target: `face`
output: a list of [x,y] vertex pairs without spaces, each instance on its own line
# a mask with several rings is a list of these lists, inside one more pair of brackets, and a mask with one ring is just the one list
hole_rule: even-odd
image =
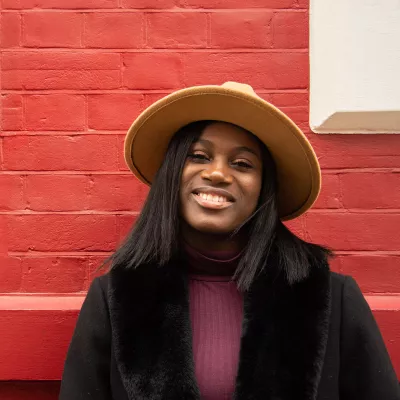
[[196,143],[192,145],[183,169],[180,192],[181,212],[183,218],[189,227],[201,233],[224,234],[230,234],[245,221],[256,209],[260,193],[262,181],[262,165],[260,148],[255,138],[244,130],[231,124],[217,122],[207,126]]

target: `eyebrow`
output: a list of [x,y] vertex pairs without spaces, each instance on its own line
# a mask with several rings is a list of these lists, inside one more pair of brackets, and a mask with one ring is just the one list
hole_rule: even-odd
[[[240,147],[236,147],[233,149],[237,152],[248,152],[254,155],[258,158],[260,158],[260,155],[254,150],[249,147],[245,146],[238,146]],[[213,143],[211,141],[204,139],[200,139],[195,142],[195,143],[199,143],[205,145],[207,145],[213,147]]]

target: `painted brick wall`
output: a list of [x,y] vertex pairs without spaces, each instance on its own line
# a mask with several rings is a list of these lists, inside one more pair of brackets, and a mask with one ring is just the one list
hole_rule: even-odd
[[[100,261],[113,250],[132,224],[147,193],[147,188],[135,180],[124,165],[122,147],[125,132],[138,113],[155,100],[175,89],[198,84],[220,84],[230,79],[250,83],[260,95],[284,110],[304,129],[318,153],[323,172],[324,187],[316,208],[289,225],[304,238],[330,246],[339,253],[332,268],[355,276],[372,305],[398,371],[400,367],[399,299],[395,294],[400,293],[400,241],[397,233],[400,222],[400,136],[381,135],[367,136],[317,136],[309,131],[308,120],[308,1],[302,0],[1,0],[1,30],[2,132],[0,136],[0,304],[0,360],[0,380],[59,380],[62,362],[78,310],[76,298],[84,294]],[[1,399],[56,399],[57,383],[0,383]],[[62,307],[55,306],[60,298],[65,300]]]

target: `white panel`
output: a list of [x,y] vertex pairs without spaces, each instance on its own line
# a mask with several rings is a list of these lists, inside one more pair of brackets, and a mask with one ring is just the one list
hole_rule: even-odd
[[319,133],[400,133],[400,0],[311,0],[310,7],[310,126],[313,131]]

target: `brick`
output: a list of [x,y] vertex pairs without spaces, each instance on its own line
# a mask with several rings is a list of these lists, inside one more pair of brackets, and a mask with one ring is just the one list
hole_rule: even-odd
[[181,55],[176,53],[149,53],[124,54],[124,63],[125,67],[123,75],[123,82],[129,89],[171,89],[183,87],[183,67]]
[[[5,257],[3,256],[7,256],[8,252],[8,223],[7,216],[3,214],[0,214],[0,239],[1,237],[0,244],[0,256]],[[5,264],[0,264],[0,266]]]
[[297,106],[295,107],[280,107],[280,110],[286,114],[289,118],[297,124],[300,128],[308,123],[309,117],[309,110],[308,106]]
[[353,276],[357,281],[361,289],[365,293],[400,293],[400,256],[358,254],[360,255],[342,255],[338,256],[340,263],[340,271],[345,274]]
[[117,168],[118,157],[116,151],[116,140],[115,136],[107,135],[85,135],[81,136],[15,136],[5,137],[3,145],[4,161],[5,169],[14,170],[43,171],[69,171],[78,170],[96,171],[98,170],[115,171]]
[[323,135],[309,134],[308,136],[318,156],[322,168],[392,168],[396,168],[400,167],[400,135]]
[[58,9],[85,9],[98,8],[96,9],[105,8],[116,8],[118,5],[118,0],[3,0],[2,4],[4,9],[29,9],[33,8]]
[[308,38],[309,34],[308,27],[308,12],[279,12],[274,14],[272,21],[272,27],[273,47],[277,49],[303,49],[308,48]]
[[144,15],[141,13],[124,12],[126,13],[90,13],[86,15],[85,22],[84,42],[86,47],[103,48],[140,48],[144,46]]
[[207,15],[204,13],[182,13],[175,12],[171,13],[151,13],[147,14],[147,45],[153,48],[203,48],[207,46]]
[[308,106],[308,100],[309,98],[308,93],[286,92],[282,92],[280,93],[271,93],[266,101],[269,101],[277,107],[287,107]]
[[3,139],[0,135],[0,171],[4,170],[5,169],[4,165],[3,148]]
[[331,258],[330,263],[329,261],[329,266],[331,270],[331,271],[339,273],[341,272],[341,268],[340,259],[336,254],[335,257]]
[[51,51],[43,52],[22,51],[16,52],[10,51],[2,54],[2,70],[61,70],[65,71],[88,70],[120,70],[120,55],[115,53],[106,53],[102,52],[88,53]]
[[272,11],[268,11],[240,12],[234,11],[232,12],[218,12],[210,14],[211,24],[211,47],[216,48],[268,48],[272,47],[271,32]]
[[171,91],[167,91],[163,93],[145,93],[144,96],[144,108],[146,108],[148,107],[157,101],[171,93]]
[[323,209],[328,209],[341,208],[341,197],[339,175],[323,174],[322,179],[322,183],[321,192],[316,202],[313,207]]
[[23,45],[30,47],[81,47],[82,23],[82,15],[77,13],[50,12],[42,11],[38,12],[27,13],[23,17],[24,28],[23,41]]
[[120,87],[120,70],[82,70],[78,71],[74,70],[7,70],[2,72],[3,89],[24,90],[41,90],[62,89],[85,90],[108,89],[116,89]]
[[0,293],[8,293],[17,292],[20,290],[22,279],[22,269],[21,260],[17,258],[12,258],[0,255],[0,277],[1,275],[0,284]]
[[44,256],[40,257],[22,257],[22,281],[21,292],[36,293],[67,293],[82,292],[85,288],[86,271],[87,267],[87,261],[85,257],[59,257]]
[[123,8],[146,9],[168,9],[175,8],[178,2],[178,0],[121,0],[121,3]]
[[122,243],[128,234],[132,229],[136,220],[137,217],[134,215],[117,215],[117,221],[118,241],[118,245]]
[[185,86],[211,84],[221,84],[226,81],[235,81],[248,83],[256,89],[305,89],[308,85],[308,56],[304,53],[292,53],[288,52],[280,53],[260,53],[242,52],[244,53],[187,53],[182,56],[184,67]]
[[233,9],[240,9],[244,7],[249,8],[262,8],[281,9],[292,8],[296,4],[296,0],[247,0],[245,4],[242,0],[225,0],[224,2],[220,2],[215,0],[177,0],[179,1],[178,5],[181,7],[190,8],[208,8],[212,9],[216,8]]
[[296,3],[293,8],[307,9],[308,11],[309,7],[309,0],[297,0]]
[[129,171],[129,169],[125,161],[124,156],[124,150],[125,134],[121,135],[119,135],[117,139],[117,145],[118,165],[118,170],[121,171]]
[[21,35],[21,18],[19,14],[15,13],[5,13],[1,15],[1,47],[4,48],[17,47],[20,45]]
[[20,210],[25,208],[25,204],[23,194],[23,177],[16,175],[0,175],[0,210]]
[[392,209],[400,209],[400,173],[348,173],[340,175],[343,193],[343,203],[346,208],[379,209],[391,208]]
[[285,226],[292,232],[298,236],[304,239],[305,235],[304,224],[304,216],[299,217],[293,220],[287,221],[284,222]]
[[90,209],[95,210],[118,211],[140,211],[148,193],[148,186],[140,182],[132,175],[94,175],[92,179],[93,186],[91,191],[90,202]]
[[26,175],[25,192],[29,210],[42,211],[74,211],[85,210],[89,208],[89,197],[90,181],[88,176],[82,175]]
[[33,215],[9,215],[9,251],[111,251],[115,249],[117,236],[116,227],[115,216],[111,215],[87,215],[77,214],[73,215],[63,214],[44,214]]
[[400,247],[398,239],[398,226],[400,226],[400,214],[371,213],[359,214],[354,213],[318,212],[309,212],[306,217],[306,222],[307,238],[312,241],[342,251],[376,250],[383,251],[398,251]]
[[13,94],[2,95],[2,128],[4,131],[19,130],[23,130],[24,126],[23,117],[23,111],[22,96]]
[[96,129],[100,130],[105,129],[120,129],[126,131],[143,108],[143,95],[139,94],[128,94],[119,93],[115,94],[89,95],[88,98],[88,124],[90,129]]
[[75,131],[83,130],[85,126],[85,97],[82,95],[58,94],[43,94],[41,95],[30,95],[25,97],[26,105],[25,109],[26,115],[26,128],[29,130],[60,130]]
[[107,272],[110,266],[109,263],[102,265],[108,257],[108,256],[112,254],[110,251],[109,255],[89,256],[87,258],[86,281],[85,286],[85,290],[88,290],[90,285],[94,278],[102,275]]

